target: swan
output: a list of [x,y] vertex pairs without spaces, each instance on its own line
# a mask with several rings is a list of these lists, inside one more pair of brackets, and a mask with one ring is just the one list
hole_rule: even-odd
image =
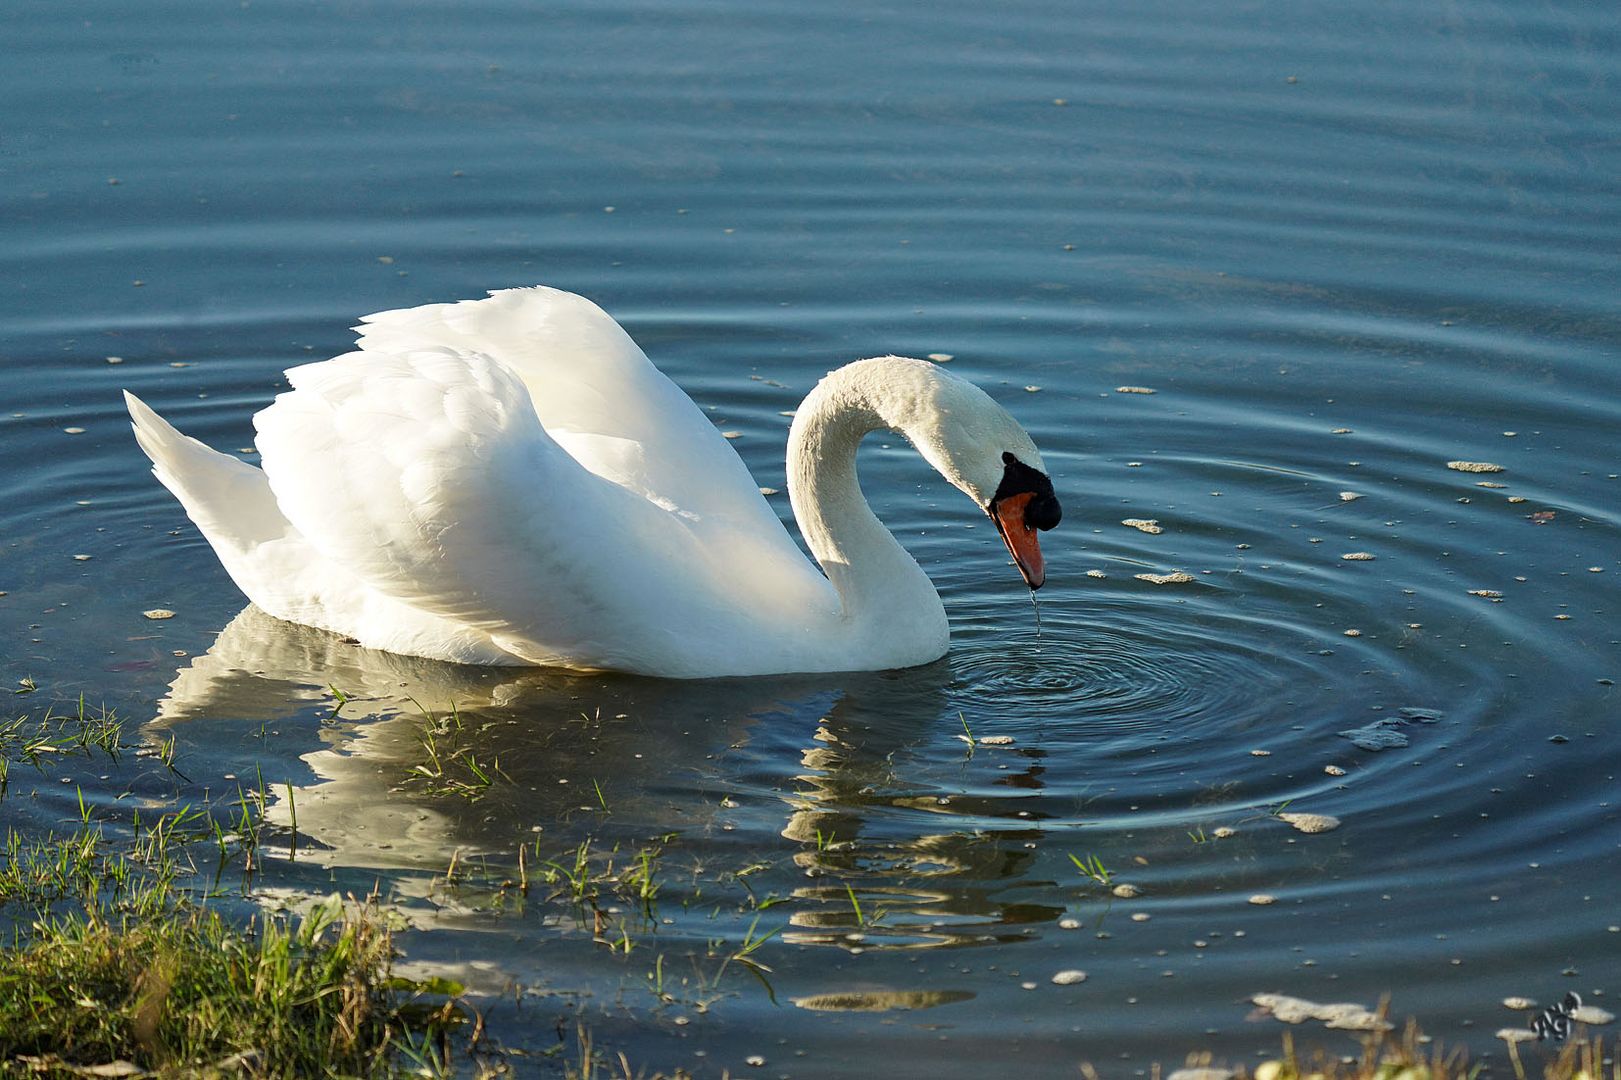
[[344,635],[370,648],[458,663],[555,666],[683,678],[888,669],[927,664],[948,651],[946,612],[929,578],[868,507],[856,478],[856,447],[871,430],[894,429],[992,518],[1030,589],[1046,578],[1037,533],[1059,523],[1060,507],[1038,451],[1026,431],[981,389],[927,361],[889,356],[853,362],[823,377],[796,412],[788,438],[787,483],[799,529],[820,570],[805,558],[724,436],[601,308],[572,292],[535,287],[495,291],[486,298],[381,312],[362,319],[356,351],[287,370],[289,389],[253,417],[261,469],[184,435],[126,390],[136,440],[244,595],[274,617]]

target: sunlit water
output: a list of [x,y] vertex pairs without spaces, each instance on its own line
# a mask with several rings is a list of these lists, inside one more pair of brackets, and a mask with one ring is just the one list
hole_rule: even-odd
[[[507,1044],[543,1053],[573,1012],[640,1066],[801,1076],[859,1075],[882,1059],[931,1077],[1066,1073],[1084,1059],[1121,1076],[1206,1048],[1237,1062],[1277,1049],[1281,1024],[1251,1015],[1252,993],[1376,1003],[1501,1061],[1502,998],[1620,991],[1616,707],[1620,562],[1616,22],[1600,5],[1480,4],[1448,7],[958,6],[933,11],[776,5],[583,5],[543,16],[522,6],[22,5],[5,12],[0,355],[7,394],[0,420],[0,630],[7,678],[41,685],[16,711],[87,694],[176,743],[182,777],[143,757],[72,775],[13,769],[0,823],[41,831],[77,823],[77,789],[107,818],[270,784],[282,845],[253,882],[261,898],[378,888],[407,914],[406,960],[491,993],[490,1023]],[[762,485],[782,489],[785,415],[827,368],[861,355],[938,353],[1005,403],[1036,436],[1065,504],[1036,618],[992,528],[896,439],[868,442],[862,477],[873,503],[940,586],[954,627],[949,658],[910,672],[693,683],[462,669],[375,654],[252,613],[132,445],[117,394],[125,386],[219,449],[243,449],[285,366],[342,351],[358,314],[539,281],[601,301],[726,430]],[[595,853],[657,851],[652,906],[605,897],[602,914],[501,885],[589,842]],[[455,745],[502,774],[476,801],[423,780],[425,725],[455,705]],[[1379,722],[1403,744],[1371,752],[1339,734]],[[1306,835],[1272,813],[1333,814],[1338,830]],[[1095,858],[1140,895],[1121,898],[1080,873]],[[1309,1041],[1345,1053],[1351,1037],[1317,1029]],[[747,964],[719,959],[769,933]]]

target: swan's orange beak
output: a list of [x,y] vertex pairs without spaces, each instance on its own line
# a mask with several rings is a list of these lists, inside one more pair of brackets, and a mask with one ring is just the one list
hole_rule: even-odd
[[1035,496],[1035,492],[1023,492],[996,500],[992,505],[990,514],[1025,581],[1032,590],[1039,589],[1045,581],[1045,563],[1039,544],[1037,529],[1026,521],[1026,511]]

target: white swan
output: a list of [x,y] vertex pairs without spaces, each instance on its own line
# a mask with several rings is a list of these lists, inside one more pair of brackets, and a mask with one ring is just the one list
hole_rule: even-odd
[[894,428],[994,519],[1030,588],[1041,586],[1045,570],[1035,531],[1056,525],[1060,509],[1034,444],[1017,422],[979,388],[925,361],[888,357],[855,362],[824,377],[799,408],[788,438],[788,480],[794,515],[825,576],[800,553],[727,440],[606,313],[582,297],[546,287],[495,292],[487,299],[384,312],[364,318],[357,351],[287,371],[291,389],[254,417],[263,471],[185,436],[126,391],[137,441],[245,594],[272,616],[353,637],[368,647],[456,662],[547,665],[686,677],[897,668],[926,663],[946,653],[945,609],[924,572],[870,511],[856,480],[856,448],[868,431]]

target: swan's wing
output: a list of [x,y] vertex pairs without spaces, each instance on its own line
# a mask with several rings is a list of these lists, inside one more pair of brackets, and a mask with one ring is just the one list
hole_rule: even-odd
[[793,544],[732,447],[683,391],[662,374],[613,318],[584,297],[551,288],[535,287],[493,292],[488,299],[424,306],[369,315],[358,328],[360,350],[395,353],[438,346],[491,356],[517,374],[527,388],[535,413],[549,435],[590,471],[666,507],[703,517],[721,517],[741,528],[773,533],[788,550]]
[[785,575],[797,581],[809,566],[796,550],[786,572],[773,546],[752,532],[670,510],[589,471],[547,434],[523,381],[501,362],[479,353],[443,347],[393,353],[373,349],[289,370],[292,389],[255,417],[264,469],[282,512],[322,555],[356,574],[369,587],[420,611],[485,632],[502,648],[530,662],[675,671],[675,658],[690,654],[694,631],[722,642],[736,640],[737,620],[751,618],[748,596],[775,593]]
[[495,646],[484,633],[419,611],[370,588],[350,570],[317,551],[281,511],[264,471],[182,434],[136,396],[124,393],[137,442],[153,463],[153,474],[173,493],[215,551],[231,579],[258,607],[279,618],[365,639],[374,648],[476,663],[512,663],[516,659]]

